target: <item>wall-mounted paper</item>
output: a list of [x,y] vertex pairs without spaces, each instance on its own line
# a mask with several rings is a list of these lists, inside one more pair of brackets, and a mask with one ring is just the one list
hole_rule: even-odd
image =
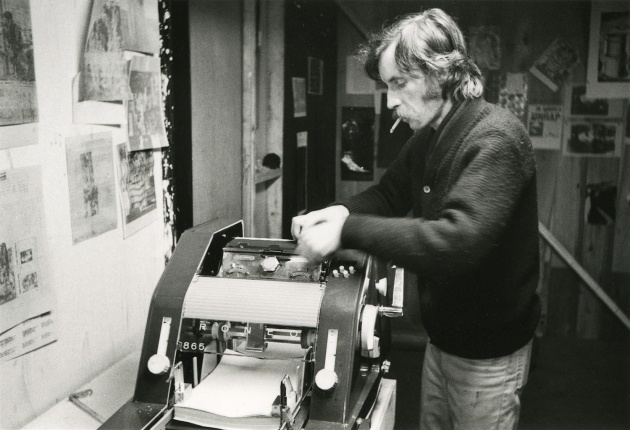
[[556,105],[533,104],[528,107],[528,119],[527,123],[528,131],[532,144],[535,149],[541,149],[560,150],[561,148],[563,123],[563,111],[562,106]]
[[69,137],[66,141],[66,147],[72,233],[73,244],[95,237],[106,232],[117,228],[115,185],[111,133],[101,133],[93,135]]
[[[52,307],[47,287],[47,267],[46,234],[44,222],[41,171],[40,166],[33,166],[0,171],[0,245],[0,334],[30,319],[50,311]],[[13,353],[5,351],[7,355]]]
[[[0,10],[2,14],[2,24],[0,28],[0,78],[0,126],[38,122],[38,109],[35,76],[31,22],[30,5],[29,0],[2,0]],[[1,144],[0,148],[9,147]]]
[[154,160],[152,150],[128,152],[125,144],[118,144],[116,148],[116,166],[123,221],[123,231],[125,239],[157,219],[155,215],[157,205],[153,172]]

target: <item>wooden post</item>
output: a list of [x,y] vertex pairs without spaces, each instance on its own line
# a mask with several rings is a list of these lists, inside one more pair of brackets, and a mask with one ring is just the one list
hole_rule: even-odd
[[256,0],[244,0],[243,7],[243,23],[242,27],[243,47],[243,65],[242,80],[243,84],[242,107],[243,111],[242,142],[242,215],[244,225],[245,235],[255,236],[254,219],[255,181],[254,182],[256,152],[254,147],[257,125],[256,110],[257,88],[257,64],[256,57],[257,35],[257,23]]

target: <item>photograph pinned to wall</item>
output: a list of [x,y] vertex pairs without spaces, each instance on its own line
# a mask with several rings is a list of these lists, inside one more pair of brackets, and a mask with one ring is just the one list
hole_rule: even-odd
[[302,131],[297,133],[297,153],[296,158],[297,174],[296,183],[297,181],[296,191],[297,215],[301,215],[307,212],[307,193],[308,157],[308,131]]
[[[6,332],[30,319],[51,311],[51,295],[47,287],[48,271],[46,243],[47,238],[44,219],[41,169],[39,165],[0,171],[0,217],[3,221],[0,225],[0,332],[5,336]],[[13,343],[13,339],[6,340],[7,344],[0,341],[0,354],[14,355],[24,351],[25,344]]]
[[66,139],[66,148],[72,235],[72,241],[74,245],[117,228],[117,222],[114,167],[112,149],[112,135],[109,131],[92,135],[70,137]]
[[533,145],[534,149],[560,150],[562,141],[563,117],[563,107],[559,105],[537,104],[532,104],[528,106],[528,114],[527,129]]
[[387,168],[396,158],[398,154],[406,142],[413,134],[413,130],[404,122],[399,122],[392,132],[392,128],[398,118],[395,111],[387,108],[387,96],[386,92],[380,92],[380,114],[376,165],[380,168]]
[[524,73],[506,73],[501,76],[501,81],[499,89],[498,102],[499,105],[509,110],[525,124],[526,122],[527,94],[528,85],[527,80],[527,75]]
[[306,117],[307,113],[306,100],[306,82],[305,78],[293,77],[292,80],[293,108],[294,106],[294,117]]
[[481,70],[500,70],[501,60],[501,40],[499,34],[499,28],[492,26],[477,26],[469,28],[468,37],[468,52],[471,58]]
[[535,62],[529,71],[549,88],[553,91],[556,92],[566,80],[576,66],[580,62],[580,58],[578,50],[570,44],[565,42],[559,38],[556,38]]
[[154,159],[152,150],[128,152],[125,144],[118,144],[115,149],[115,161],[121,204],[123,235],[126,238],[158,219],[156,207],[157,207],[154,173]]
[[567,96],[568,98],[567,103],[570,108],[569,113],[572,117],[579,116],[598,117],[619,118],[623,118],[623,100],[617,99],[595,98],[591,98],[587,96],[587,88],[585,84],[573,84],[568,86],[569,90]]
[[622,2],[596,2],[592,2],[590,25],[589,46],[587,69],[587,96],[591,98],[618,98],[625,99],[630,98],[630,7]]
[[132,151],[158,148],[168,146],[165,128],[162,104],[161,85],[160,62],[159,57],[145,56],[133,56],[129,63],[129,79],[130,99],[126,101],[126,105],[128,129],[128,150]]
[[587,184],[587,198],[585,204],[585,220],[588,224],[597,225],[613,225],[616,218],[617,185],[606,182],[592,183]]
[[[1,0],[0,7],[2,25],[0,25],[0,126],[34,123],[38,121],[38,112],[33,45],[30,5],[29,0]],[[8,143],[0,148],[15,146]]]
[[308,56],[308,94],[317,95],[323,95],[323,72],[324,64],[323,60]]
[[342,140],[341,179],[351,181],[369,181],[373,180],[374,152],[374,135],[375,111],[373,107],[342,107],[342,116],[341,132]]
[[622,137],[622,125],[620,120],[593,118],[570,118],[565,121],[563,136],[563,154],[567,156],[596,157],[619,157],[621,153]]
[[128,98],[126,51],[130,51],[154,54],[158,54],[160,46],[158,9],[157,0],[95,0],[92,7],[89,26],[84,50],[79,97],[80,101],[90,100],[107,101],[122,101]]

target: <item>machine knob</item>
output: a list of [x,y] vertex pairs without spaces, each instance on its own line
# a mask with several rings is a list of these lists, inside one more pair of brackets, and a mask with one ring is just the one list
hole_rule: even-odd
[[279,265],[279,263],[278,259],[274,256],[270,257],[266,257],[262,262],[261,265],[264,271],[267,272],[272,272],[276,270]]
[[325,368],[318,371],[315,377],[315,383],[319,389],[325,392],[329,392],[335,389],[338,382],[338,378],[336,373],[333,371]]
[[156,375],[160,375],[165,373],[169,370],[170,366],[170,361],[167,356],[158,354],[153,354],[149,359],[147,365],[150,372]]

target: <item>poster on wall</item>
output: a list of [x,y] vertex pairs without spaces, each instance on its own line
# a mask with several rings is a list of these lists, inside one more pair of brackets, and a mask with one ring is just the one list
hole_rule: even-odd
[[308,94],[317,95],[323,95],[323,70],[324,64],[322,60],[312,57],[308,57]]
[[568,98],[566,104],[571,107],[569,112],[571,116],[607,117],[612,118],[623,118],[623,100],[615,99],[597,98],[587,97],[587,88],[585,84],[573,84],[569,86]]
[[587,96],[594,98],[618,98],[625,99],[630,98],[630,11],[627,4],[620,2],[613,3],[607,2],[593,2],[591,12],[587,74]]
[[499,89],[498,102],[499,105],[509,110],[524,123],[526,122],[525,116],[527,105],[527,91],[528,87],[527,82],[527,75],[524,73],[506,73],[502,75]]
[[294,106],[294,117],[306,117],[307,113],[306,108],[306,81],[304,78],[294,77],[293,76],[292,80],[293,108]]
[[622,125],[620,120],[588,117],[590,118],[571,118],[565,121],[564,137],[563,154],[569,156],[596,157],[619,157],[621,153],[622,137]]
[[588,97],[585,84],[572,84],[567,86],[564,92],[565,96],[564,104],[566,113],[565,117],[563,135],[563,151],[564,155],[598,157],[616,157],[620,156],[623,139],[623,110],[624,106],[622,100]]
[[570,74],[574,67],[579,63],[580,59],[578,51],[575,47],[563,41],[559,38],[556,38],[535,62],[533,66],[530,68],[530,72],[554,92],[557,91]]
[[121,205],[123,233],[125,239],[157,219],[157,204],[155,188],[153,152],[151,150],[128,152],[125,144],[116,145],[116,162],[115,160]]
[[374,151],[374,134],[375,112],[374,107],[342,107],[342,122],[341,129],[342,143],[341,174],[341,180],[356,181],[369,181],[373,180]]
[[114,170],[111,133],[99,133],[95,135],[70,137],[66,139],[66,148],[72,236],[72,243],[76,244],[117,228],[117,219]]
[[135,56],[130,60],[129,71],[129,79],[130,99],[126,101],[128,132],[128,150],[133,151],[158,148],[168,146],[165,128],[162,104],[160,62],[159,58],[150,56]]
[[560,150],[562,141],[563,117],[563,108],[559,105],[537,104],[531,104],[528,108],[528,114],[527,129],[532,142],[533,147],[537,149]]
[[54,341],[54,336],[50,334],[42,337],[45,333],[50,333],[51,328],[41,327],[36,336],[27,335],[26,343],[20,342],[24,334],[20,329],[29,321],[52,311],[51,297],[47,284],[47,239],[44,220],[41,172],[39,165],[0,171],[0,257],[0,361],[4,361],[26,352]]
[[[29,0],[2,0],[0,11],[2,23],[0,27],[0,126],[34,123],[38,121],[38,113],[31,19]],[[0,145],[0,149],[18,145],[19,141],[15,141],[15,145],[8,142]]]
[[127,62],[125,56],[125,51],[132,51],[153,54],[158,54],[160,45],[157,0],[95,0],[93,4],[84,52],[80,88],[79,100],[118,101],[127,100],[129,93],[127,82]]
[[499,28],[491,26],[477,26],[469,28],[468,39],[468,51],[470,56],[477,66],[482,70],[499,70],[501,61],[501,52],[500,48],[501,44]]

